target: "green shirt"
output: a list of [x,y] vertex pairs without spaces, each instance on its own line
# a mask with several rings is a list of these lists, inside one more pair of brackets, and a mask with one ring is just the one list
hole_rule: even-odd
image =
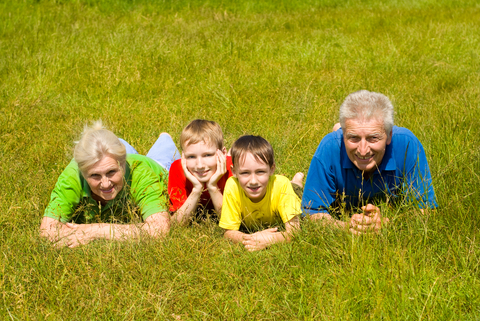
[[65,222],[73,221],[77,223],[117,223],[128,222],[141,216],[144,220],[152,214],[168,211],[168,199],[167,186],[168,172],[155,161],[145,156],[134,154],[127,154],[123,188],[113,200],[109,201],[103,206],[92,198],[90,187],[78,169],[78,165],[73,159],[59,177],[51,195],[50,201],[45,211],[44,216],[56,219]]

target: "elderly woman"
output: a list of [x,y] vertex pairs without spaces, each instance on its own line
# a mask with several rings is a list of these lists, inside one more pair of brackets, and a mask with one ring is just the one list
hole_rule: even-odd
[[167,178],[170,164],[180,156],[169,134],[162,133],[146,156],[139,155],[130,145],[116,137],[111,131],[104,129],[99,120],[91,128],[86,127],[74,151],[74,158],[59,177],[51,196],[40,227],[41,235],[60,246],[74,247],[98,239],[117,239],[136,238],[143,232],[155,237],[165,236],[170,228],[170,218],[168,212]]

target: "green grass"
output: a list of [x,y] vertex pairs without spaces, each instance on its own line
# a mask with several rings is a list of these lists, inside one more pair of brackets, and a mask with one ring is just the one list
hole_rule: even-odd
[[[476,1],[336,1],[332,0],[250,1],[204,0],[152,1],[3,1],[0,9],[0,320],[87,319],[303,319],[468,320],[480,318],[480,241],[478,211],[480,203],[480,103],[480,7]],[[223,239],[221,230],[210,222],[174,228],[167,239],[122,243],[98,241],[76,249],[55,249],[38,237],[38,227],[56,179],[72,157],[73,144],[85,123],[101,118],[116,133],[144,154],[162,131],[170,132],[177,142],[182,128],[192,119],[199,117],[220,122],[229,146],[240,134],[260,134],[271,142],[276,152],[277,172],[289,176],[300,170],[306,172],[318,143],[337,121],[339,104],[350,92],[361,89],[379,91],[390,97],[396,107],[396,124],[411,129],[424,145],[432,173],[440,209],[425,217],[410,206],[383,210],[393,223],[382,235],[359,238],[306,222],[300,235],[290,244],[278,245],[259,253],[249,253]]]

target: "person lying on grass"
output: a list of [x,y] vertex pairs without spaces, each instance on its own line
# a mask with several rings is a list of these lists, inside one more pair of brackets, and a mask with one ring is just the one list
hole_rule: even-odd
[[[333,131],[322,139],[313,157],[308,173],[302,200],[303,211],[313,220],[320,220],[348,230],[354,234],[377,232],[382,228],[382,214],[379,207],[373,205],[388,199],[392,204],[405,201],[415,203],[422,212],[426,209],[437,207],[431,176],[425,153],[421,143],[412,132],[405,128],[394,126],[394,112],[392,102],[383,94],[362,90],[350,94],[340,106],[340,123],[335,125]],[[353,213],[348,221],[339,220],[342,206]]]
[[146,156],[138,155],[130,145],[102,127],[101,121],[97,121],[91,128],[86,127],[74,151],[74,158],[61,174],[52,192],[50,201],[45,211],[40,228],[41,236],[45,237],[58,246],[76,247],[96,239],[112,239],[121,240],[139,237],[143,233],[156,237],[166,236],[170,228],[170,217],[168,213],[168,198],[166,184],[170,164],[179,154],[170,136],[163,132]]
[[[274,175],[275,167],[273,147],[263,138],[259,136],[241,136],[231,147],[233,177],[229,178],[225,186],[222,211],[219,226],[225,230],[224,237],[236,243],[241,242],[248,251],[262,250],[272,244],[291,240],[292,234],[300,228],[299,217],[301,213],[300,199],[294,191],[292,184],[285,176]],[[293,182],[302,185],[303,173],[296,173]],[[281,224],[285,226],[285,232],[280,232],[276,226]],[[250,234],[254,230],[260,230]]]
[[222,130],[216,122],[201,119],[197,119],[190,122],[182,131],[180,139],[181,147],[183,151],[181,160],[177,160],[172,164],[169,174],[168,190],[171,202],[170,211],[174,213],[174,220],[182,225],[191,221],[199,212],[206,213],[202,210],[214,211],[220,215],[223,201],[223,192],[227,179],[232,175],[231,168],[231,157],[226,155]]

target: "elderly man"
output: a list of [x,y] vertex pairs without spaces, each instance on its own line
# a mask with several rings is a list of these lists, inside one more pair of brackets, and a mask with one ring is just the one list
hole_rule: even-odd
[[[333,132],[325,136],[320,143],[312,159],[305,186],[302,202],[303,211],[313,220],[324,219],[331,221],[337,226],[348,229],[355,234],[378,231],[382,226],[381,210],[373,204],[383,201],[394,203],[405,200],[413,203],[422,210],[437,207],[431,176],[424,150],[419,140],[408,129],[394,126],[393,121],[393,106],[389,99],[383,94],[362,90],[350,94],[340,107],[340,126],[335,126]],[[334,219],[342,207],[354,213],[347,222]]]

